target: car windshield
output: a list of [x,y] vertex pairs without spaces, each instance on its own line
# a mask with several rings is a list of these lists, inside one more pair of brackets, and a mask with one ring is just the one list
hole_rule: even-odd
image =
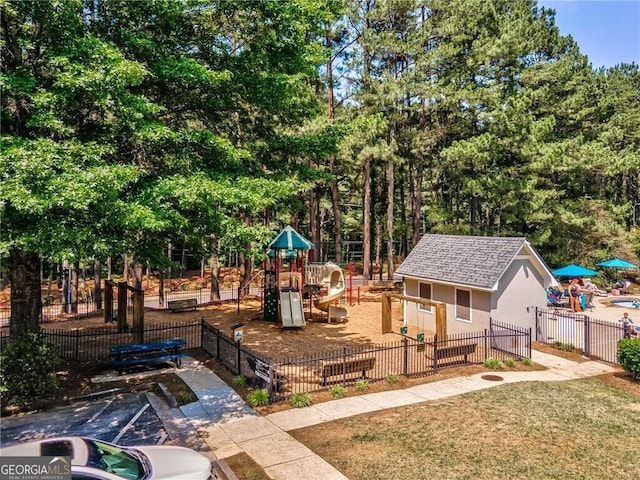
[[145,478],[146,470],[140,459],[133,453],[124,449],[114,445],[93,440],[85,440],[88,450],[88,455],[87,466],[103,470],[128,480],[142,480]]

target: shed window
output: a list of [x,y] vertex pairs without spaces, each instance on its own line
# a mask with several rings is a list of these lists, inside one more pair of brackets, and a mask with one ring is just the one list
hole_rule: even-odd
[[[431,284],[424,283],[420,283],[419,288],[419,297],[422,299],[431,300],[432,298],[431,288]],[[419,310],[431,313],[432,311],[432,306],[430,305],[418,304],[418,308]]]
[[471,292],[468,290],[464,290],[456,289],[456,311],[455,315],[457,319],[466,321],[471,322]]

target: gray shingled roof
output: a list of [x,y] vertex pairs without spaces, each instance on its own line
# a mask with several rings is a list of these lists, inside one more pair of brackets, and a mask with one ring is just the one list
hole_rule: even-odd
[[494,286],[526,242],[525,237],[490,237],[425,234],[419,242],[396,271],[398,275],[490,289]]

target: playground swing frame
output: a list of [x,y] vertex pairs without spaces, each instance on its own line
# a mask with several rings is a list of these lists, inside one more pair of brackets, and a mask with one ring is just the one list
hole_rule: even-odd
[[[436,325],[436,334],[438,339],[447,339],[447,322],[446,303],[438,302],[417,297],[413,297],[396,293],[384,292],[382,295],[382,313],[381,318],[382,334],[393,333],[391,310],[391,303],[392,299],[435,307]],[[405,308],[403,310],[403,317],[406,313]]]

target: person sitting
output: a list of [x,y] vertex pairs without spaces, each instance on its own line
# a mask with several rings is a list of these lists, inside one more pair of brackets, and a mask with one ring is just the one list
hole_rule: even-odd
[[549,306],[560,307],[565,305],[566,303],[563,298],[563,292],[555,287],[549,287],[547,291],[547,295]]
[[587,303],[589,307],[593,307],[593,298],[595,295],[602,296],[606,296],[606,293],[599,290],[597,286],[589,279],[587,279],[584,286],[583,290],[587,295]]

